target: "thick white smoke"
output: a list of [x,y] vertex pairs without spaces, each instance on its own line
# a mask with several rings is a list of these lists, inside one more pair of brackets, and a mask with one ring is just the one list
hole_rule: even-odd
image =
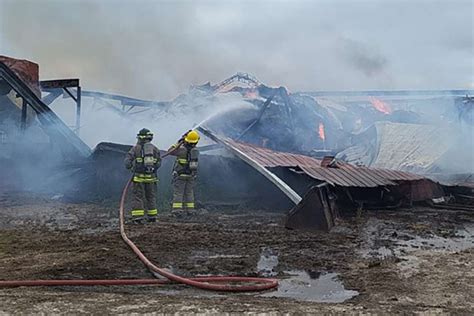
[[348,0],[328,1],[163,1],[128,0],[106,1],[76,0],[66,1],[0,0],[0,53],[39,62],[42,79],[79,77],[85,89],[111,92],[147,99],[170,100],[190,86],[208,81],[216,82],[238,71],[251,72],[268,85],[284,85],[292,91],[379,89],[426,89],[473,88],[473,2],[468,0],[440,1],[352,1]]
[[[255,107],[250,103],[244,101],[239,93],[218,94],[214,96],[192,92],[182,96],[181,101],[174,102],[172,107],[168,108],[164,111],[159,109],[152,109],[136,114],[120,114],[121,106],[108,106],[100,102],[94,102],[92,98],[83,98],[80,136],[92,149],[100,142],[110,142],[128,144],[133,144],[136,140],[136,135],[139,130],[144,127],[153,131],[155,135],[154,144],[165,150],[179,139],[183,133],[214,115],[233,109]],[[52,109],[72,128],[75,124],[75,103],[70,99],[59,99],[52,104]],[[139,107],[130,112],[145,110]]]

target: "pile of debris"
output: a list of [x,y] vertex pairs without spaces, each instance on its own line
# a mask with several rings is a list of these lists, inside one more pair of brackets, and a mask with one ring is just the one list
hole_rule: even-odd
[[290,153],[278,152],[224,138],[220,138],[204,127],[199,127],[204,134],[220,144],[250,165],[272,182],[292,201],[297,205],[290,211],[286,227],[291,228],[315,228],[329,230],[334,224],[336,218],[342,213],[350,213],[357,210],[366,209],[389,209],[411,206],[415,203],[424,202],[440,203],[449,202],[445,198],[448,191],[440,184],[422,176],[411,173],[386,169],[371,168],[360,166],[356,166],[336,160],[333,156],[327,156],[320,160],[313,157]]
[[[287,228],[331,229],[337,216],[364,209],[405,207],[417,203],[445,204],[471,209],[473,199],[473,143],[457,146],[463,135],[472,134],[470,98],[461,98],[458,92],[439,92],[443,110],[429,112],[424,106],[427,99],[414,94],[373,93],[346,95],[311,93],[290,93],[284,87],[270,88],[250,75],[239,73],[216,85],[207,84],[193,87],[186,93],[169,102],[148,101],[97,92],[76,90],[63,96],[90,98],[115,111],[132,123],[153,122],[158,126],[164,121],[182,124],[180,131],[188,129],[193,123],[208,138],[200,149],[204,154],[200,165],[198,198],[201,205],[221,207],[226,203],[239,206],[250,205],[254,208],[289,209]],[[32,177],[40,160],[47,166],[49,183],[57,179],[70,179],[70,185],[61,185],[64,194],[90,200],[91,196],[114,197],[119,193],[128,176],[122,165],[123,156],[130,146],[113,143],[100,143],[93,151],[48,107],[61,94],[54,90],[55,84],[48,81],[47,95],[40,99],[28,79],[0,62],[1,111],[8,109],[25,132],[40,125],[46,143],[34,147],[38,158],[34,163],[26,158],[20,169],[30,162],[32,172],[25,177]],[[160,189],[164,209],[170,194],[171,160],[166,158],[160,170]],[[2,151],[3,166],[11,166],[18,162],[16,150]],[[2,111],[0,122],[3,140],[12,134]],[[99,126],[90,126],[100,135]],[[223,183],[223,179],[233,179],[232,183]],[[21,107],[16,103],[13,97],[21,100]],[[76,119],[80,119],[80,106],[78,108]],[[14,167],[4,172],[18,172]],[[128,132],[133,136],[137,131],[133,129]],[[25,143],[31,142],[31,138],[24,138]],[[28,115],[28,108],[36,115]]]
[[[249,74],[239,73],[217,84],[206,83],[200,86],[194,86],[171,101],[148,101],[91,91],[82,91],[83,100],[93,101],[88,107],[112,110],[109,115],[118,114],[132,124],[145,122],[169,130],[173,127],[183,130],[203,122],[215,132],[226,137],[273,150],[297,153],[321,158],[329,154],[353,164],[420,173],[432,178],[439,174],[470,174],[474,172],[474,167],[471,162],[474,144],[464,140],[472,138],[473,118],[473,97],[463,96],[474,92],[464,90],[410,91],[312,92],[289,93],[285,87],[268,87]],[[95,134],[103,134],[108,127],[94,126]],[[129,141],[117,136],[108,141],[120,142]],[[48,103],[53,90],[48,89]],[[391,149],[397,152],[396,156],[390,155]],[[457,159],[456,163],[451,162],[453,157]]]

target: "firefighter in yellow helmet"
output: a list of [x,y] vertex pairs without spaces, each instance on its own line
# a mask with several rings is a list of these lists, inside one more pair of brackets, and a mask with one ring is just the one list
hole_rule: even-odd
[[175,213],[184,210],[195,210],[194,191],[194,186],[197,173],[199,152],[196,146],[200,138],[199,134],[195,130],[190,130],[179,140],[177,144],[173,145],[169,150],[176,158],[173,168],[173,176],[172,180],[173,186],[173,194],[172,209]]
[[131,213],[133,222],[140,223],[145,219],[145,214],[149,222],[155,222],[158,211],[156,205],[157,175],[157,171],[161,164],[160,150],[152,144],[153,134],[149,129],[142,128],[137,135],[137,144],[131,148],[127,154],[124,162],[127,169],[131,169],[133,173],[132,192],[133,197],[132,202],[132,208]]

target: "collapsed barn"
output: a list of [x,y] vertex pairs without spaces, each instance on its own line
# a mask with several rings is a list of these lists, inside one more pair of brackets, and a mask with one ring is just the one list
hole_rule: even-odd
[[[100,106],[116,113],[123,119],[140,124],[146,116],[146,122],[183,121],[182,131],[194,124],[208,139],[203,142],[197,194],[198,204],[205,208],[233,207],[289,211],[286,227],[330,230],[338,216],[372,208],[395,208],[420,203],[443,204],[470,209],[473,199],[473,157],[472,142],[461,147],[456,144],[466,133],[472,135],[472,98],[462,96],[473,91],[438,91],[391,94],[387,92],[334,93],[290,93],[283,87],[273,88],[266,86],[250,75],[240,73],[216,85],[207,84],[191,87],[190,91],[169,102],[146,101],[115,95],[81,90],[78,79],[39,82],[36,67],[29,62],[2,58],[0,65],[0,87],[2,151],[0,155],[2,172],[11,181],[1,184],[8,189],[50,190],[67,199],[98,200],[117,197],[129,175],[122,165],[123,156],[130,146],[117,144],[120,140],[109,143],[99,143],[93,151],[81,138],[92,130],[81,126],[81,108],[85,112],[85,99],[92,99],[91,108]],[[61,96],[75,100],[74,133],[53,110],[55,100]],[[166,210],[170,197],[171,158],[165,160],[159,172],[160,182],[159,187],[161,208]],[[435,113],[426,107],[426,102],[442,104]],[[192,109],[194,123],[181,118]],[[92,132],[101,135],[100,126],[93,126]],[[429,94],[429,101],[420,96]],[[137,131],[129,130],[131,137]],[[236,104],[224,107],[228,102]],[[440,120],[446,123],[439,127]]]

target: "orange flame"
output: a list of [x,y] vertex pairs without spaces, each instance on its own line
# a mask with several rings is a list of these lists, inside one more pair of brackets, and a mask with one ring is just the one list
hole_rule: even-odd
[[325,139],[325,131],[324,126],[322,122],[319,123],[318,133],[320,138],[324,141]]
[[369,100],[374,107],[379,111],[385,114],[389,114],[392,113],[392,110],[390,106],[386,103],[374,97],[369,97]]

